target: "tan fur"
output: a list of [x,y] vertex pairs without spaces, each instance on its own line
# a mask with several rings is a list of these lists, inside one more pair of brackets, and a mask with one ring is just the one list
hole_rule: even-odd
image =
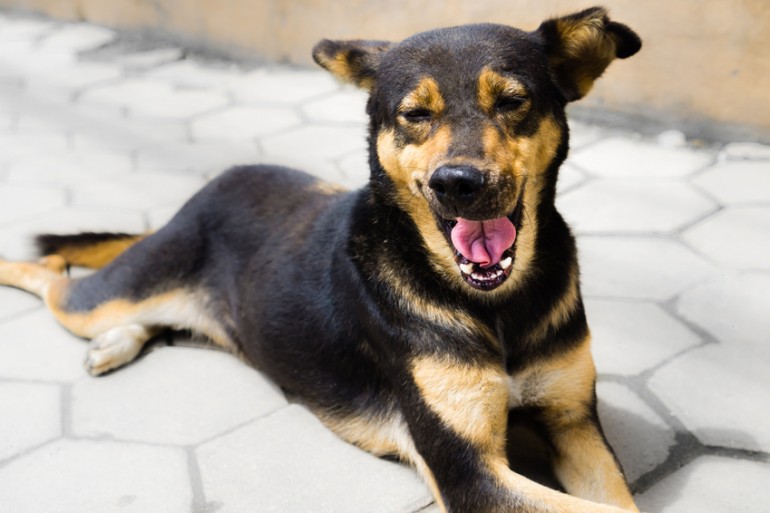
[[568,352],[531,366],[511,377],[510,394],[515,397],[514,404],[542,408],[542,417],[550,431],[557,454],[555,461],[555,473],[570,494],[594,501],[616,505],[635,511],[635,507],[622,474],[594,424],[590,420],[596,373],[590,350],[590,336],[586,338],[580,345]]
[[506,385],[506,378],[502,368],[494,366],[480,366],[457,362],[448,357],[425,356],[417,358],[412,362],[412,374],[424,400],[446,425],[486,454],[504,456],[505,432],[507,420],[508,391]]
[[86,246],[61,247],[56,253],[65,260],[67,264],[86,268],[97,269],[104,267],[127,249],[146,237],[148,235],[138,235],[136,236],[93,243]]
[[616,43],[612,36],[607,34],[605,27],[607,12],[599,9],[591,18],[569,19],[562,18],[555,20],[556,25],[562,44],[559,52],[551,57],[552,66],[567,73],[575,86],[579,97],[585,96],[591,89],[595,80],[600,76],[606,68],[616,57]]
[[[482,109],[490,116],[496,116],[495,107],[496,103],[499,98],[504,96],[523,97],[527,97],[527,91],[522,83],[510,77],[505,77],[494,71],[490,67],[485,67],[480,74],[478,80],[477,100]],[[528,99],[513,115],[517,118],[523,117],[526,113],[530,104]]]

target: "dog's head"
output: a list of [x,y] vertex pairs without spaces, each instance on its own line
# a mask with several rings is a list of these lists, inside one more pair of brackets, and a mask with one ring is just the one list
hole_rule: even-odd
[[526,32],[506,26],[486,24],[443,29],[418,34],[400,43],[377,41],[321,41],[312,52],[316,61],[339,78],[371,91],[368,110],[371,117],[372,187],[410,215],[439,269],[478,290],[488,291],[500,288],[514,271],[525,271],[531,259],[541,206],[553,204],[557,170],[567,153],[567,131],[564,110],[567,103],[584,96],[613,59],[629,57],[640,49],[640,38],[628,27],[609,20],[603,8],[592,8],[570,16],[545,21],[535,32]]

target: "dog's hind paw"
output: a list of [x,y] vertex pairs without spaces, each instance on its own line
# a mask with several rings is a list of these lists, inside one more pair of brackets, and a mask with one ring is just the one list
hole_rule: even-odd
[[85,364],[87,372],[93,376],[97,376],[122,366],[134,360],[152,334],[146,327],[136,324],[112,328],[93,339],[90,343]]

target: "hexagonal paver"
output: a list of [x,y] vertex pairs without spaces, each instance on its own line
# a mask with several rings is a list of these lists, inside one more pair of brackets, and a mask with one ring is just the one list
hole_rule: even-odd
[[602,300],[586,300],[586,307],[592,335],[592,349],[598,372],[626,375],[635,375],[656,366],[680,352],[701,342],[696,335],[665,312],[657,305],[649,303],[625,302]]
[[593,232],[656,233],[669,232],[705,215],[717,207],[709,200],[692,190],[686,183],[675,181],[653,180],[641,182],[640,181],[598,181],[587,184],[559,196],[557,206],[571,226],[578,232]]
[[586,175],[580,170],[568,161],[562,165],[559,171],[559,175],[557,185],[557,191],[560,195],[564,194],[586,180]]
[[77,233],[85,231],[96,231],[142,233],[146,230],[144,220],[140,212],[109,208],[88,208],[62,207],[50,211],[43,214],[0,226],[0,257],[10,260],[32,260],[37,258],[33,243],[33,236],[39,233],[53,233],[64,234]]
[[713,267],[681,244],[666,239],[605,236],[583,236],[578,238],[583,291],[586,296],[662,300],[667,300],[685,289],[710,277],[714,272]]
[[83,150],[79,151],[54,152],[49,154],[23,157],[16,160],[9,168],[8,178],[10,182],[22,184],[59,185],[68,185],[74,182],[92,179],[131,171],[132,163],[129,155],[116,152],[105,152]]
[[601,382],[597,385],[598,411],[606,436],[623,467],[627,480],[632,482],[655,468],[667,459],[670,448],[675,444],[675,431],[633,392],[629,388],[615,383]]
[[229,102],[223,93],[210,91],[178,90],[166,83],[147,79],[127,79],[114,84],[90,88],[78,100],[93,105],[116,105],[126,108],[131,115],[158,118],[185,119],[195,115],[224,106]]
[[73,185],[73,204],[81,206],[99,206],[116,208],[145,209],[171,204],[180,205],[202,188],[205,182],[201,177],[166,174],[150,173],[135,173],[113,177],[106,181],[106,179],[94,180]]
[[222,504],[219,513],[250,511],[271,512],[312,511],[316,513],[383,512],[405,513],[415,511],[431,502],[427,488],[412,470],[406,466],[376,458],[339,439],[304,408],[294,405],[200,447],[198,453],[205,494],[209,501]]
[[262,137],[262,144],[266,151],[266,156],[274,155],[279,156],[296,156],[300,151],[302,159],[330,159],[341,156],[360,149],[366,149],[366,134],[364,126],[359,127],[307,126],[285,132],[279,135]]
[[654,486],[638,497],[638,504],[642,510],[660,513],[690,513],[698,511],[741,513],[753,513],[764,510],[770,502],[770,489],[767,485],[770,480],[770,464],[750,461],[741,461],[729,458],[710,456],[705,456],[697,459]]
[[314,122],[324,122],[353,123],[362,124],[368,122],[368,116],[366,113],[366,102],[369,95],[361,90],[346,87],[342,90],[329,95],[307,103],[301,109],[309,119]]
[[312,71],[275,67],[258,70],[244,75],[238,82],[231,85],[230,89],[236,99],[242,102],[261,102],[282,104],[299,102],[337,90],[340,86],[329,74],[323,71]]
[[730,207],[693,226],[683,234],[683,238],[695,248],[723,265],[741,269],[770,269],[770,206],[759,206],[755,207]]
[[17,133],[0,133],[0,148],[2,148],[2,152],[0,152],[0,164],[11,161],[19,157],[26,155],[36,155],[51,151],[58,151],[65,150],[68,145],[66,134],[63,132],[59,134],[39,134]]
[[23,458],[14,461],[0,469],[0,495],[3,499],[3,507],[17,513],[29,513],[43,511],[47,513],[96,512],[127,512],[142,513],[150,511],[161,511],[171,513],[189,513],[192,496],[189,481],[186,455],[179,449],[126,444],[104,441],[60,440],[35,451]]
[[747,159],[770,160],[770,145],[753,142],[735,142],[727,144],[723,149],[722,152],[728,159]]
[[677,302],[677,309],[683,317],[705,329],[721,342],[740,351],[746,349],[762,355],[770,362],[770,322],[767,315],[770,310],[770,275],[750,273],[737,276],[732,275],[722,276],[717,280],[711,281],[686,292]]
[[299,125],[301,121],[297,113],[293,109],[285,108],[237,106],[215,113],[198,117],[191,125],[192,134],[195,139],[253,139],[265,135],[283,130],[292,126]]
[[198,443],[252,419],[262,416],[286,405],[286,400],[277,388],[259,373],[240,362],[233,356],[216,351],[207,351],[196,348],[165,347],[156,350],[129,367],[99,379],[89,378],[79,381],[73,386],[72,431],[79,436],[101,436],[107,434],[118,439],[182,445]]
[[52,381],[70,381],[86,375],[83,365],[86,348],[85,343],[68,333],[58,324],[48,310],[40,309],[6,322],[0,325],[0,378]]
[[242,76],[235,65],[227,65],[225,61],[204,63],[196,61],[190,58],[172,62],[148,71],[145,76],[160,79],[177,87],[189,89],[224,89],[231,84],[241,80]]
[[181,173],[179,172],[212,173],[218,173],[234,165],[251,164],[262,160],[260,152],[254,143],[245,141],[199,141],[195,143],[183,142],[165,142],[152,145],[139,151],[137,157],[138,170],[150,172],[155,171]]
[[61,420],[60,403],[61,391],[59,387],[54,385],[31,384],[25,383],[0,383],[0,409],[3,413],[3,421],[0,425],[0,438],[3,442],[0,446],[0,461],[21,453],[61,435]]
[[767,371],[767,363],[770,359],[767,314],[770,302],[767,291],[770,286],[770,275],[746,275],[716,281],[694,288],[681,297],[678,307],[684,316],[701,325],[716,336],[721,342],[690,351],[658,369],[649,381],[650,387],[698,438],[707,444],[766,451],[770,450],[770,432],[765,428],[770,422],[770,409],[765,407],[770,387],[770,375]]
[[33,295],[23,291],[3,286],[0,290],[0,323],[6,320],[14,318],[16,315],[38,308],[42,307],[42,302]]
[[629,138],[613,137],[596,143],[571,154],[570,160],[583,169],[595,175],[617,178],[631,178],[646,179],[654,177],[669,178],[686,176],[706,166],[712,161],[712,157],[706,153],[680,148],[668,148],[647,142],[630,140]]
[[74,23],[61,26],[44,38],[40,43],[40,48],[58,51],[80,52],[93,49],[104,45],[115,39],[116,33],[109,29],[86,23]]
[[338,160],[338,164],[343,176],[341,183],[346,186],[354,189],[362,186],[368,182],[370,175],[368,160],[368,151],[364,149],[360,149],[350,153],[350,154]]
[[693,181],[702,187],[724,204],[731,204],[753,202],[770,202],[770,161],[734,161],[719,164],[710,168],[704,173],[697,176]]
[[52,210],[65,204],[66,197],[63,190],[38,187],[26,187],[7,185],[0,185],[0,225],[11,222],[16,221]]

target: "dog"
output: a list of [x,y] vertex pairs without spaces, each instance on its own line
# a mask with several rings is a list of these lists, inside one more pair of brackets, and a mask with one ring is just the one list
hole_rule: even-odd
[[[359,191],[345,192],[299,171],[264,165],[232,167],[190,199],[164,228],[147,235],[96,233],[39,236],[40,262],[0,262],[0,283],[38,294],[63,327],[91,341],[85,367],[97,376],[133,361],[147,341],[165,328],[188,329],[239,355],[319,416],[338,436],[378,456],[392,457],[413,465],[427,483],[441,512],[606,513],[637,510],[617,461],[602,432],[596,410],[595,369],[590,352],[590,336],[580,292],[575,240],[554,205],[557,173],[569,150],[565,105],[586,95],[613,59],[635,55],[642,40],[627,26],[610,20],[606,11],[598,7],[546,21],[529,33],[503,25],[479,24],[423,32],[400,42],[323,40],[312,50],[315,61],[338,78],[368,90],[370,181]],[[563,491],[547,487],[512,471],[506,434],[511,414],[528,411],[547,440],[554,475]],[[65,271],[71,265],[98,269],[85,277],[70,278]]]

